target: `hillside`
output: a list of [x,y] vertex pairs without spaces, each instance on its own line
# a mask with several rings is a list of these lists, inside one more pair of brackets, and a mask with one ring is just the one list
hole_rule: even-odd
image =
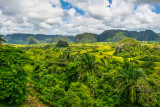
[[55,43],[52,41],[56,41],[56,42],[60,39],[56,40],[56,38],[63,38],[63,37],[68,39],[68,41],[74,41],[76,43],[85,43],[102,42],[117,42],[123,39],[128,38],[134,38],[139,41],[155,41],[160,40],[160,36],[159,32],[158,34],[154,32],[151,30],[142,31],[138,32],[136,31],[118,30],[107,30],[105,31],[99,35],[92,33],[88,33],[78,34],[74,37],[75,36],[70,36],[54,35],[36,34],[24,34],[22,33],[8,34],[2,38],[4,39],[8,42],[6,43],[17,44],[26,44],[27,42],[27,38],[31,36],[35,38],[35,39],[39,41],[43,41],[52,40],[51,44],[52,43]]
[[[50,38],[64,37],[61,35],[52,35],[38,34],[26,34],[20,33],[16,33],[14,34],[7,34],[7,35],[3,37],[6,41],[7,39],[7,43],[16,44],[25,44],[27,42],[27,38],[31,36],[35,38],[35,39],[40,41],[44,41]],[[74,41],[74,36],[64,36],[70,39],[70,41]]]
[[[100,42],[98,43],[77,44],[77,43],[68,44],[64,41],[59,41],[58,45],[50,44],[24,45],[11,45],[13,46],[1,45],[0,49],[0,107],[115,107],[123,105],[123,107],[159,107],[160,103],[160,97],[159,93],[160,87],[160,77],[159,73],[160,69],[160,52],[158,47],[154,48],[152,46],[157,42],[150,42],[153,44],[149,44],[146,42],[142,43],[132,38],[126,38],[115,44],[105,43]],[[31,91],[31,95],[27,92]]]
[[82,33],[84,34],[80,34],[76,35],[74,42],[77,43],[81,43],[79,42],[84,43],[92,43],[97,41],[97,35],[92,33]]
[[96,42],[94,41],[101,42],[118,42],[123,39],[128,38],[134,38],[139,41],[155,41],[160,40],[160,36],[151,30],[141,31],[139,32],[135,31],[119,30],[107,30],[105,31],[99,35],[94,34],[90,33],[85,33],[76,35],[75,40],[76,44],[78,42]]
[[98,36],[98,41],[101,42],[109,41],[110,42],[117,42],[125,38],[134,38],[139,41],[155,41],[160,39],[160,37],[157,35],[159,34],[157,34],[151,30],[141,31],[139,32],[135,31],[119,30],[107,30],[105,31],[101,34]]
[[46,42],[49,43],[56,43],[60,40],[68,42],[72,42],[71,41],[68,37],[64,36],[63,36],[61,37],[60,37],[48,39],[47,40]]
[[127,36],[127,35],[125,31],[121,30],[107,30],[103,32],[103,33],[98,36],[98,40],[96,41],[103,42],[116,42],[121,40],[128,37]]

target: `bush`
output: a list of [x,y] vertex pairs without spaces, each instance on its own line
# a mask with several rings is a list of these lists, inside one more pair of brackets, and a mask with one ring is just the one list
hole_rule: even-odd
[[27,97],[28,90],[27,89],[27,81],[28,83],[27,76],[27,72],[23,69],[24,65],[30,61],[29,57],[25,54],[22,50],[8,46],[0,46],[0,101],[11,104],[12,103],[16,103],[18,104],[23,102]]
[[141,61],[150,61],[159,62],[160,60],[159,56],[151,55],[144,55],[146,56],[142,56],[142,57],[138,59]]
[[40,99],[44,102],[49,104],[50,106],[57,107],[62,107],[63,103],[62,105],[63,101],[63,97],[64,99],[67,95],[66,91],[62,88],[59,87],[59,85],[57,85],[53,87],[47,87],[49,88],[45,87],[43,91],[42,89],[42,94],[40,95]]
[[[68,97],[69,97],[67,101],[66,102],[66,104],[73,106],[73,105],[77,107],[79,106],[80,107],[101,107],[103,106],[99,103],[101,102],[98,102],[95,100],[94,99],[91,95],[90,89],[85,85],[81,83],[77,82],[72,82],[72,83],[69,90],[68,91]],[[74,101],[76,102],[67,102],[69,99],[69,98],[72,99]],[[75,96],[73,97],[71,98],[71,96]]]

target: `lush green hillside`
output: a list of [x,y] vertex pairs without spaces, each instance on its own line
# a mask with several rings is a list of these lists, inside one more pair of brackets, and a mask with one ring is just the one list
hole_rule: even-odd
[[98,41],[101,42],[116,42],[121,40],[125,38],[127,38],[127,37],[126,33],[121,30],[107,30],[105,31],[101,34],[98,36]]
[[141,31],[139,32],[135,31],[119,30],[107,30],[105,31],[99,35],[94,34],[90,33],[85,33],[76,35],[75,40],[76,43],[81,42],[96,42],[94,41],[101,42],[118,42],[123,39],[128,38],[135,38],[136,40],[143,41],[155,41],[160,40],[160,36],[151,30]]
[[98,41],[100,42],[104,42],[108,41],[113,42],[117,42],[125,38],[131,38],[129,37],[134,38],[137,40],[142,41],[156,41],[160,39],[160,37],[157,35],[159,34],[157,34],[151,30],[141,31],[139,32],[135,31],[119,30],[107,30],[105,31],[101,34],[98,36]]
[[97,41],[97,35],[92,33],[82,33],[84,34],[80,34],[76,35],[74,42],[77,43],[92,43]]
[[70,39],[64,36],[63,37],[59,37],[50,39],[47,40],[47,43],[56,43],[60,40],[68,42],[71,42]]
[[85,43],[102,42],[117,42],[123,39],[128,38],[134,38],[139,41],[155,41],[160,40],[160,34],[157,34],[151,30],[142,31],[138,32],[136,31],[118,30],[107,30],[105,31],[99,35],[93,33],[89,33],[77,34],[76,37],[72,36],[53,35],[36,34],[23,34],[19,33],[15,34],[7,34],[7,35],[3,37],[7,42],[7,43],[16,44],[26,44],[27,42],[27,38],[29,38],[31,36],[35,38],[36,40],[51,43],[56,43],[60,40],[63,40],[68,42],[73,41],[76,43]]
[[[160,92],[159,94],[160,86],[160,57],[159,44],[154,44],[157,42],[152,42],[152,44],[144,44],[145,42],[140,42],[132,38],[127,38],[113,45],[113,44],[106,42],[80,44],[76,43],[76,44],[73,43],[66,47],[64,47],[65,42],[60,41],[57,45],[53,44],[21,45],[11,45],[22,49],[15,48],[10,46],[0,45],[0,107],[119,107],[160,107]],[[36,103],[34,103],[35,99],[37,101],[41,101],[47,106],[40,106]],[[36,96],[30,96],[29,90]],[[20,103],[20,106],[14,105]],[[9,104],[11,106],[2,106]],[[31,106],[22,106],[27,104]]]
[[55,35],[51,35],[37,34],[26,34],[20,33],[16,33],[14,34],[8,34],[5,36],[4,37],[5,40],[7,40],[7,43],[16,44],[26,44],[27,43],[27,39],[31,36],[35,38],[36,40],[41,41],[46,41],[47,39],[61,37],[65,37],[70,39],[70,41],[74,41],[74,36],[69,36]]

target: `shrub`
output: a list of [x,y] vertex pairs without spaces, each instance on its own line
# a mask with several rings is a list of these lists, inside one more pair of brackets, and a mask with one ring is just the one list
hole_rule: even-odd
[[0,101],[2,101],[10,104],[12,103],[16,103],[18,104],[23,102],[27,97],[28,90],[27,87],[27,81],[28,83],[27,76],[27,72],[23,69],[24,65],[30,61],[29,57],[20,49],[15,48],[8,46],[0,46]]
[[102,55],[102,52],[100,52],[100,55]]

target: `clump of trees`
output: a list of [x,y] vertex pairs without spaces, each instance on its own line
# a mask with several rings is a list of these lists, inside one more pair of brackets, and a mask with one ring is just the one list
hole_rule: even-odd
[[28,92],[29,92],[27,88],[27,82],[28,84],[27,76],[28,74],[24,69],[25,64],[30,63],[31,60],[30,60],[29,56],[25,54],[25,52],[20,49],[19,49],[9,46],[8,46],[5,45],[0,47],[0,101],[2,101],[10,104],[17,103],[17,104],[21,103],[25,100],[26,100]]
[[31,38],[30,36],[27,40],[27,44],[37,44],[38,42],[35,38],[31,36]]
[[0,45],[2,45],[2,41],[6,42],[3,38],[2,40],[3,35],[0,35]]
[[70,45],[65,41],[59,40],[56,46],[57,47],[68,47]]
[[[0,47],[0,67],[0,72],[2,76],[0,74],[0,96],[0,101],[11,102],[19,103],[25,100],[26,94],[26,78],[29,78],[32,82],[33,86],[32,89],[35,90],[37,97],[46,104],[50,106],[67,107],[115,107],[119,106],[130,107],[158,107],[160,104],[160,92],[159,94],[160,86],[160,81],[159,68],[157,64],[159,64],[158,55],[160,55],[159,51],[151,47],[140,45],[136,40],[132,39],[127,39],[122,41],[122,43],[126,43],[128,45],[123,50],[116,54],[116,55],[121,57],[116,58],[116,56],[107,55],[105,49],[101,49],[100,51],[94,51],[94,53],[89,52],[92,50],[90,46],[84,47],[84,46],[61,48],[57,48],[55,45],[51,44],[44,46],[34,46],[30,45],[22,48],[26,51],[27,55],[21,50],[13,47],[5,46]],[[146,55],[155,56],[151,58],[142,57]],[[32,60],[30,65],[30,59],[28,59],[28,55],[33,59]],[[157,59],[157,63],[153,60],[156,55]],[[99,56],[99,52],[103,52],[103,54]],[[24,66],[27,62],[29,63],[24,68]],[[26,73],[30,73],[27,77]],[[9,100],[13,100],[12,102]]]
[[115,54],[119,53],[130,48],[135,48],[139,46],[140,46],[140,41],[139,43],[136,39],[132,38],[128,38],[121,40],[116,47],[116,49]]
[[159,56],[160,54],[159,48],[155,47],[150,47],[145,45],[141,45],[141,43],[134,39],[130,38],[126,39],[125,39],[121,41],[120,41],[116,47],[116,51],[115,51],[114,55],[120,56],[122,57],[133,58],[143,61],[150,61],[159,62],[160,60]]

